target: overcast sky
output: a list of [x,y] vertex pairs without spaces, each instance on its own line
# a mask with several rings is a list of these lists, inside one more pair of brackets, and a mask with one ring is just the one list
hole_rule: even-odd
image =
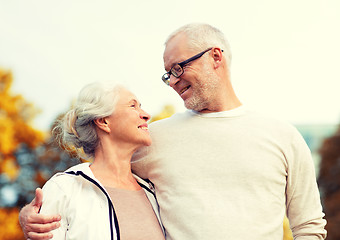
[[162,57],[165,39],[172,31],[185,24],[193,22],[203,22],[211,24],[223,31],[230,43],[233,56],[231,73],[234,87],[242,102],[250,108],[281,118],[295,124],[305,124],[324,123],[337,124],[340,120],[340,0],[334,0],[203,0],[194,1],[178,0],[165,1],[159,0],[102,1],[98,0],[60,0],[56,1],[42,0],[0,0],[0,67],[11,70],[14,76],[13,94],[23,94],[25,98],[43,111],[36,118],[35,125],[41,129],[48,129],[53,119],[60,113],[67,110],[81,88],[87,83],[100,80],[107,81],[113,80],[127,84],[142,102],[143,108],[151,114],[157,114],[165,104],[173,104],[177,111],[184,111],[183,103],[176,93],[161,81],[161,76],[164,72]]

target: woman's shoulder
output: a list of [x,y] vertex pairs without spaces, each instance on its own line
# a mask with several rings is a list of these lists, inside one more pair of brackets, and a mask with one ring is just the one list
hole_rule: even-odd
[[43,188],[43,190],[48,188],[54,190],[59,190],[63,192],[72,192],[74,187],[78,187],[77,185],[81,184],[79,180],[79,178],[74,177],[81,172],[85,174],[88,174],[90,170],[89,167],[89,163],[80,163],[82,164],[75,165],[68,169],[63,172],[59,172],[53,175],[45,184]]

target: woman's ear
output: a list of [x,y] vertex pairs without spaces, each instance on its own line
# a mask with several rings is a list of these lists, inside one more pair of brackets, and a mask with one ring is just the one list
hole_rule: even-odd
[[112,132],[111,131],[108,123],[106,118],[105,117],[103,118],[95,119],[94,122],[98,128],[108,133]]
[[212,51],[214,62],[214,68],[216,69],[220,66],[222,62],[223,57],[222,52],[224,51],[219,48],[213,48]]

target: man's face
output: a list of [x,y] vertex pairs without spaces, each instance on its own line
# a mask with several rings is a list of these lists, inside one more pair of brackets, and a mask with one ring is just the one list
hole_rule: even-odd
[[[178,78],[171,75],[170,80],[170,85],[180,96],[183,100],[186,108],[200,112],[210,110],[210,106],[212,106],[214,102],[214,96],[219,85],[218,79],[213,70],[211,52],[207,52],[205,55],[183,67],[184,73]],[[169,41],[163,55],[165,70],[169,71],[174,64],[181,62],[197,54],[199,51],[190,50],[187,46],[187,42],[186,38],[182,33]]]

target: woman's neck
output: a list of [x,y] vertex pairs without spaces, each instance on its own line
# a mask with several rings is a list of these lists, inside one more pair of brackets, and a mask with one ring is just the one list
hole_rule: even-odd
[[104,186],[109,187],[119,188],[131,190],[139,190],[140,186],[139,185],[133,176],[131,170],[131,158],[135,150],[128,150],[113,146],[104,148],[103,146],[99,146],[96,151],[95,158],[93,163],[90,167],[94,175]]

